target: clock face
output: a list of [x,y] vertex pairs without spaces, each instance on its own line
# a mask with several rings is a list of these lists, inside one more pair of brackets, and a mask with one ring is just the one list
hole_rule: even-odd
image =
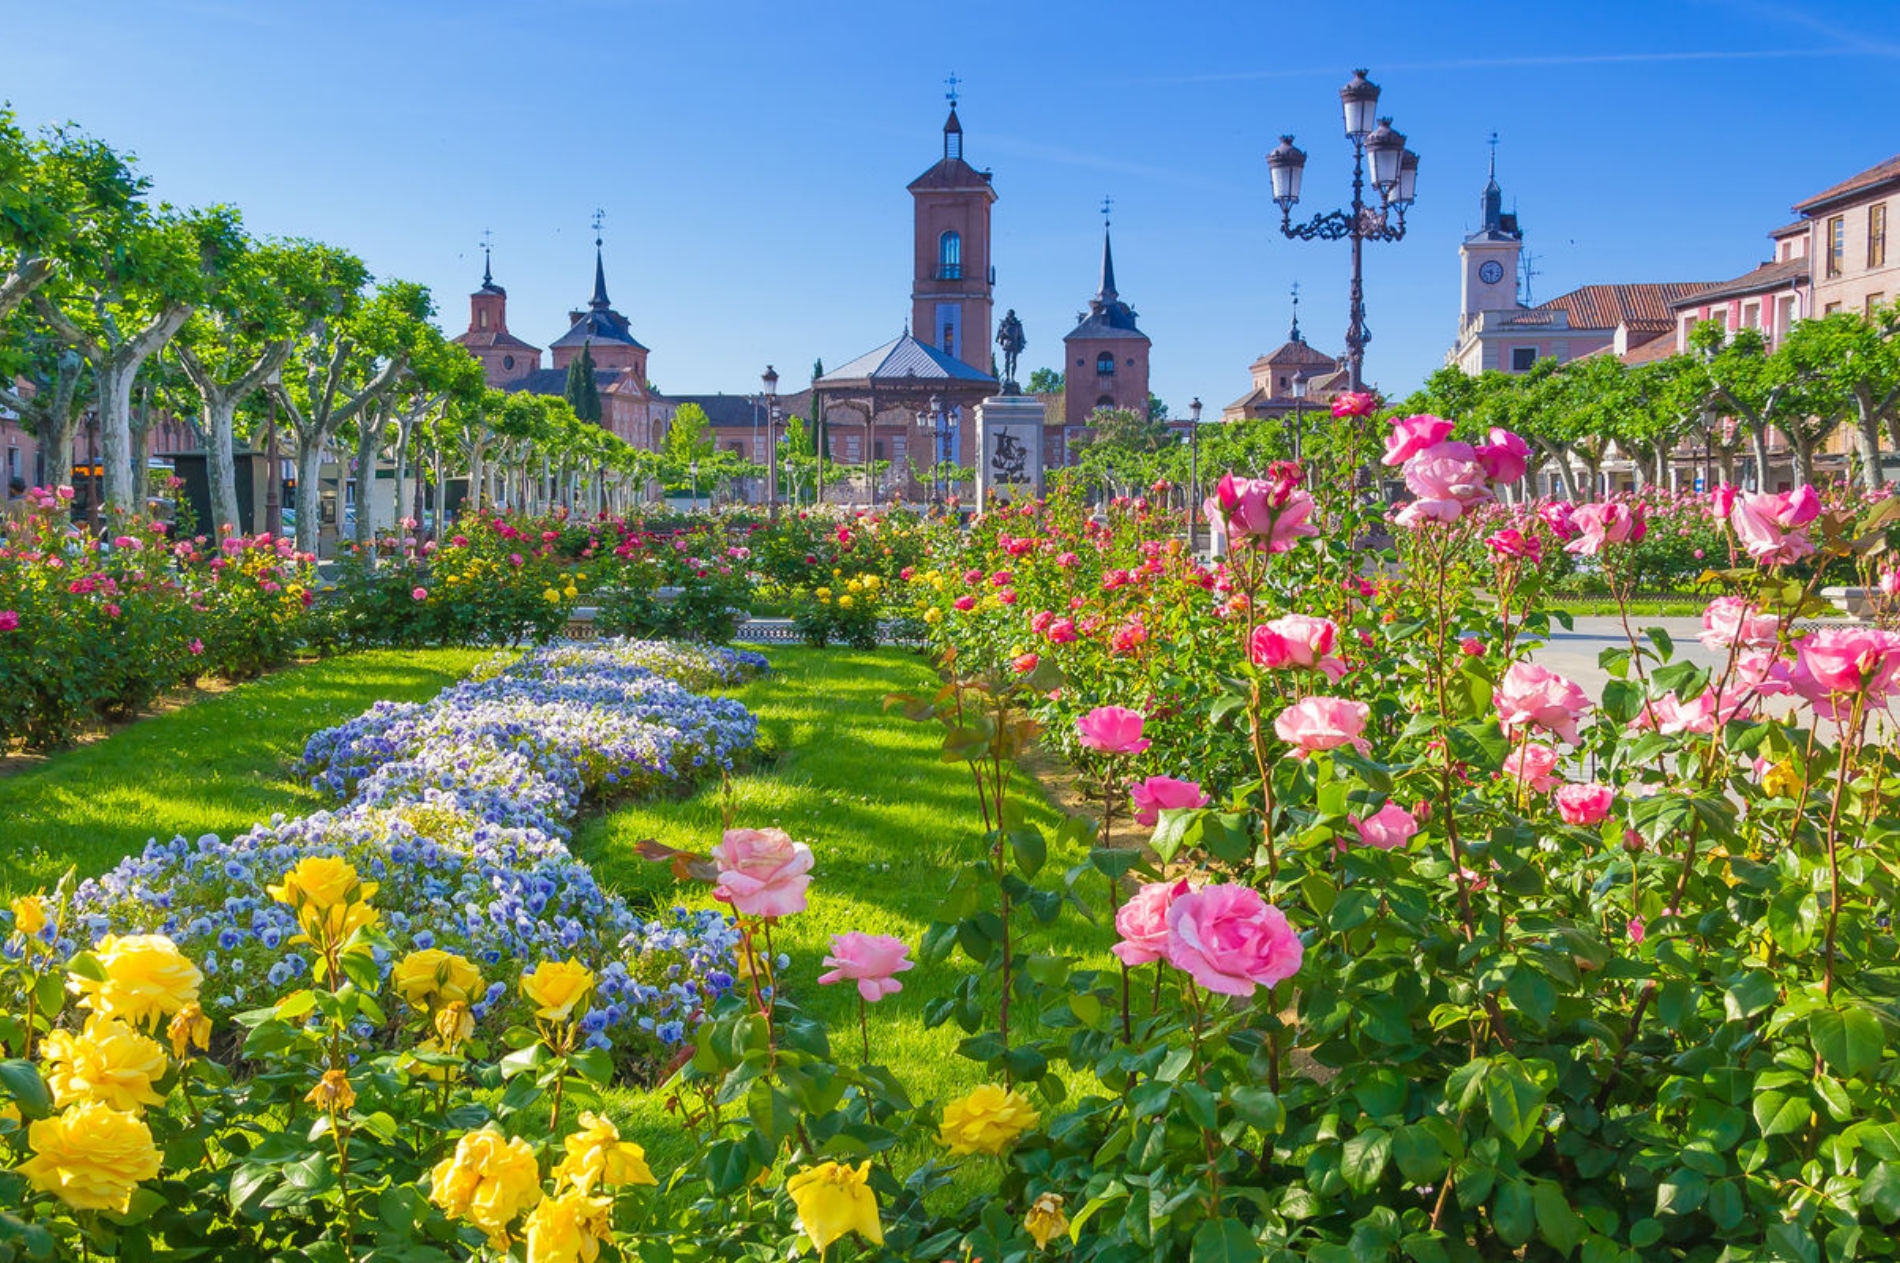
[[1480,266],[1478,274],[1481,280],[1488,284],[1494,284],[1501,280],[1503,275],[1503,267],[1497,260],[1487,260]]

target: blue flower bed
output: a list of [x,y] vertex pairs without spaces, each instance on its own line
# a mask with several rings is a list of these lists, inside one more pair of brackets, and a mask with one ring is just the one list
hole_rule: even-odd
[[263,893],[307,854],[341,854],[381,887],[375,896],[395,955],[432,946],[461,953],[480,965],[489,988],[474,1012],[492,1030],[525,1016],[514,984],[522,970],[548,958],[579,958],[599,975],[598,1005],[585,1024],[590,1044],[648,1058],[687,1038],[700,1012],[731,985],[737,931],[721,913],[678,909],[642,920],[566,848],[570,822],[586,799],[683,784],[731,762],[756,743],[756,720],[740,704],[693,691],[738,683],[766,669],[758,654],[658,642],[605,641],[541,649],[509,665],[490,667],[424,705],[379,705],[309,740],[302,767],[313,783],[344,799],[337,809],[294,819],[278,817],[236,838],[156,841],[77,892],[78,925],[92,942],[108,933],[163,932],[202,965],[208,1007],[229,1013],[267,1002],[308,965],[288,942],[296,933],[292,912]]

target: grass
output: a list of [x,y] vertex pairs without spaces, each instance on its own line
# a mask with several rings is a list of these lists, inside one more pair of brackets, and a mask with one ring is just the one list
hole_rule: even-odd
[[[1630,601],[1629,612],[1632,617],[1699,617],[1708,602],[1703,598],[1688,596],[1677,599],[1637,599]],[[1547,608],[1563,611],[1574,616],[1616,616],[1620,610],[1614,599],[1606,596],[1559,596],[1546,597]]]
[[101,872],[157,835],[231,835],[279,811],[294,815],[328,805],[292,775],[291,765],[311,733],[354,716],[379,700],[425,700],[456,680],[490,653],[486,650],[365,651],[284,670],[225,692],[200,696],[176,710],[146,718],[107,736],[0,779],[0,894],[50,886],[71,865],[84,877]]
[[[940,762],[941,727],[915,724],[882,709],[886,693],[934,690],[935,676],[923,659],[898,651],[859,652],[774,648],[771,674],[734,694],[759,716],[770,760],[731,779],[735,826],[779,826],[813,848],[817,861],[808,910],[779,924],[774,945],[793,962],[781,979],[791,1000],[828,1025],[839,1061],[861,1058],[856,988],[815,985],[832,934],[853,930],[899,936],[916,950],[954,866],[979,853],[982,838],[973,785],[965,765]],[[586,822],[576,833],[575,851],[637,903],[709,905],[706,887],[680,887],[666,870],[639,858],[633,847],[644,838],[703,853],[719,840],[723,790],[716,781],[683,800],[634,801]],[[981,1067],[954,1054],[963,1032],[953,1023],[928,1031],[921,1020],[926,1001],[945,995],[970,965],[960,955],[947,965],[918,967],[901,976],[905,991],[868,1008],[872,1059],[894,1069],[917,1100],[955,1096],[981,1080]],[[1083,957],[1096,966],[1108,965],[1109,928],[1085,923],[1069,908],[1052,928],[1019,914],[1034,950]],[[623,1130],[648,1146],[657,1162],[682,1156],[688,1147],[657,1093],[622,1093]],[[1025,774],[1014,783],[1034,822],[1052,828],[1060,817]],[[1084,856],[1053,849],[1038,882],[1046,887]],[[997,988],[990,987],[986,1013],[994,1024]],[[1089,892],[1099,898],[1101,877],[1092,877]],[[1029,1017],[1019,1006],[1012,1026]]]

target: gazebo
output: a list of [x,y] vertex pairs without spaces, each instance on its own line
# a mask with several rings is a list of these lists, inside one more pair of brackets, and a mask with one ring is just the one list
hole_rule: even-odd
[[[998,393],[997,379],[914,337],[907,327],[900,337],[854,359],[817,379],[812,386],[828,409],[833,405],[864,416],[865,444],[862,455],[868,471],[871,501],[878,499],[874,472],[879,432],[892,434],[918,427],[917,417],[933,436],[934,465],[947,461],[961,462],[966,449],[974,450],[974,428],[951,417]],[[902,410],[901,420],[878,422],[879,412]]]

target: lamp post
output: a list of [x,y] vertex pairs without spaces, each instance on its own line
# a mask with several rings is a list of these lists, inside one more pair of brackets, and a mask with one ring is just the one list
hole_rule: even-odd
[[940,395],[932,395],[929,400],[928,411],[917,413],[917,423],[920,429],[926,429],[932,434],[933,460],[930,471],[931,495],[940,508],[945,499],[944,449],[946,445],[944,401]]
[[[1364,241],[1402,241],[1405,231],[1405,212],[1414,201],[1418,156],[1406,147],[1406,137],[1392,128],[1390,117],[1373,120],[1381,90],[1367,79],[1363,68],[1340,91],[1346,137],[1353,146],[1354,166],[1350,211],[1330,211],[1298,225],[1291,221],[1291,209],[1299,200],[1306,153],[1294,146],[1292,135],[1283,135],[1278,146],[1267,156],[1274,200],[1282,210],[1282,233],[1297,240],[1349,240],[1351,253],[1350,318],[1347,334],[1349,390],[1363,390],[1363,355],[1371,336],[1366,324],[1362,276],[1362,252]],[[1365,203],[1366,161],[1370,158],[1370,177],[1381,201],[1376,208]]]
[[1296,371],[1291,380],[1291,393],[1295,403],[1295,416],[1293,432],[1293,459],[1297,464],[1303,460],[1302,444],[1303,428],[1303,403],[1307,394],[1309,379],[1304,368]]
[[1200,502],[1198,476],[1198,435],[1203,405],[1197,395],[1190,402],[1190,481],[1188,510],[1189,522],[1189,549],[1191,554],[1198,549],[1198,515]]
[[769,516],[776,518],[778,510],[777,499],[777,483],[778,449],[774,433],[778,410],[776,395],[777,375],[774,368],[769,364],[762,375],[767,413],[768,466],[767,499]]
[[697,498],[697,481],[699,470],[699,461],[694,459],[689,462],[689,474],[692,481],[692,496],[690,512],[696,512],[698,507]]

